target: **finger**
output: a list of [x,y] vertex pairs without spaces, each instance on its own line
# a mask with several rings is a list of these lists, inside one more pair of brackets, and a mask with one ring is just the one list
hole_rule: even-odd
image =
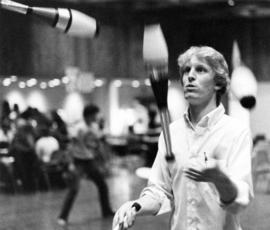
[[124,227],[130,227],[134,224],[135,218],[136,213],[134,208],[129,208],[131,209],[127,210],[124,223]]
[[205,181],[201,178],[191,176],[187,175],[186,177],[189,179],[190,179],[197,182],[201,182]]
[[119,215],[119,211],[115,213],[117,214],[114,215],[113,222],[113,229],[117,230],[118,229],[122,230],[121,229],[120,227],[119,229],[119,225],[123,224],[122,223],[120,220]]
[[185,174],[190,176],[199,177],[203,175],[200,173],[188,170],[184,172]]
[[203,172],[198,170],[197,170],[193,168],[189,168],[184,171],[195,173],[193,174],[200,174]]
[[131,208],[129,204],[125,204],[122,206],[121,207],[118,212],[118,221],[119,223],[123,223],[125,219],[125,217],[127,213]]
[[113,230],[122,230],[123,228],[123,222],[120,222],[118,217],[116,217],[113,221]]
[[114,226],[112,230],[123,230],[123,224],[118,224]]
[[115,214],[112,222],[112,229],[114,230],[116,226],[117,224],[118,226],[118,219],[117,214]]
[[125,215],[123,223],[123,228],[124,230],[128,229],[129,225],[128,227],[128,220],[126,215]]
[[133,225],[135,221],[136,215],[136,211],[134,207],[127,213],[128,226],[130,227],[133,226]]
[[119,223],[118,225],[118,229],[116,230],[124,230],[123,223]]
[[213,181],[213,177],[210,175],[207,174],[209,173],[199,173],[199,174],[197,173],[186,171],[185,174],[186,177],[195,181],[202,182],[211,182]]
[[186,177],[192,180],[201,182],[204,181],[205,181],[205,179],[203,175],[196,173],[188,171],[186,171],[185,174]]
[[119,223],[122,223],[124,220],[124,214],[125,216],[124,212],[120,211],[118,211],[115,215],[117,219],[118,224]]

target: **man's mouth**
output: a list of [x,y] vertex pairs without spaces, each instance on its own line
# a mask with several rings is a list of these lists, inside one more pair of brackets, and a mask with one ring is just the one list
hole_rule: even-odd
[[196,86],[192,85],[193,84],[189,84],[184,87],[185,91],[192,91],[196,89]]

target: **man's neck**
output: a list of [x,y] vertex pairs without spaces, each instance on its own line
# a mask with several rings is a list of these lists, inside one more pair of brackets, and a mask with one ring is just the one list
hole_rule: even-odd
[[191,122],[193,125],[197,125],[200,120],[207,114],[217,108],[217,105],[213,103],[209,103],[206,105],[190,105],[189,108],[189,118]]

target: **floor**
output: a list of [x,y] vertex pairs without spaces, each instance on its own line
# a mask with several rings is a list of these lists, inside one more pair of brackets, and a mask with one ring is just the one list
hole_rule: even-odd
[[[15,195],[0,193],[0,230],[59,230],[63,229],[55,223],[60,207],[62,201],[66,191],[62,189],[46,192],[41,192],[33,194],[17,194]],[[112,219],[102,219],[98,199],[97,191],[94,185],[88,181],[83,181],[80,193],[72,211],[70,218],[70,223],[66,229],[71,230],[107,230],[111,229],[111,225]],[[146,180],[136,176],[134,172],[139,162],[133,156],[124,160],[118,167],[113,170],[113,175],[107,179],[110,186],[110,193],[112,206],[115,210],[124,202],[128,200],[137,198],[141,190],[146,184]],[[241,215],[243,230],[270,230],[270,194],[266,193],[266,185],[264,180],[259,180],[256,186],[256,195],[254,200],[247,210],[244,211]],[[152,229],[161,230],[168,229],[168,215],[156,217],[138,217],[135,226],[131,229],[138,230],[148,230]]]

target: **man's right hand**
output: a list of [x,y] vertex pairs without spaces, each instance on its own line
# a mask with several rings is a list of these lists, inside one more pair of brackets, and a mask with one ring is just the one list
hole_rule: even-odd
[[112,230],[125,230],[133,226],[133,225],[135,221],[137,212],[136,211],[135,207],[132,207],[135,201],[129,201],[125,203],[117,210],[117,211],[114,217],[112,226]]

